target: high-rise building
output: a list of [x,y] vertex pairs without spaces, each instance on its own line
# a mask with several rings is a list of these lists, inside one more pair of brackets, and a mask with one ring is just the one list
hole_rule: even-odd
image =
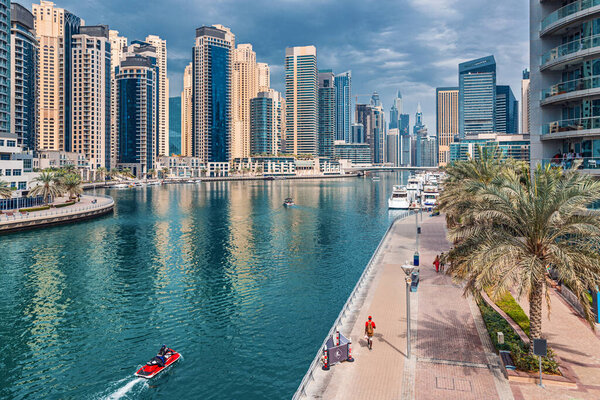
[[372,106],[377,107],[382,106],[379,95],[377,91],[375,91],[372,95],[370,103]]
[[270,88],[270,68],[268,64],[264,63],[257,63],[258,81],[258,92],[267,92]]
[[110,168],[111,106],[111,78],[110,74],[111,60],[111,53],[108,26],[102,25],[98,26],[81,26],[78,33],[72,36],[71,56],[72,64],[72,73],[71,77],[72,85],[72,151],[84,155],[92,169],[102,168]]
[[182,137],[181,130],[182,126],[181,125],[182,120],[181,117],[182,113],[181,102],[181,96],[171,97],[169,99],[169,155],[181,155],[181,141]]
[[410,118],[409,114],[400,114],[399,119],[399,134],[402,135],[409,135],[410,131]]
[[13,132],[17,135],[17,146],[31,150],[36,150],[37,98],[37,79],[38,45],[34,28],[34,19],[32,13],[24,7],[17,3],[11,3],[10,17],[11,21],[11,44],[10,59],[11,85],[10,112]]
[[257,96],[250,100],[251,151],[250,152],[252,156],[263,155],[276,155],[280,153],[281,149],[281,141],[285,127],[285,102],[280,93],[272,89],[266,92],[259,92]]
[[365,143],[364,127],[362,123],[353,123],[351,127],[351,133],[352,131],[351,137],[349,143]]
[[521,83],[521,129],[520,133],[529,133],[529,116],[530,88],[530,74],[528,69],[523,70],[523,77]]
[[352,90],[352,80],[351,71],[347,71],[336,75],[334,84],[335,88],[335,100],[336,104],[335,111],[335,140],[343,140],[347,143],[352,142],[351,138],[352,112],[351,94]]
[[415,135],[422,134],[423,129],[427,130],[426,129],[426,128],[423,121],[423,115],[421,105],[419,101],[417,108],[417,110],[415,116],[415,124],[413,128],[413,134]]
[[398,134],[400,133],[398,128],[392,128],[387,131],[386,150],[386,161],[390,164],[395,167],[401,166],[401,140],[402,136]]
[[118,103],[118,115],[117,119],[119,139],[119,150],[118,165],[122,168],[129,168],[135,176],[141,177],[156,166],[156,162],[158,102],[158,69],[155,62],[155,58],[131,51],[125,55],[115,73]]
[[232,107],[233,125],[231,137],[231,158],[241,158],[250,156],[250,100],[258,95],[258,86],[259,73],[256,61],[256,54],[253,50],[251,44],[239,44],[233,51],[232,92]]
[[146,37],[145,42],[155,47],[158,70],[158,83],[159,87],[158,94],[158,101],[159,109],[157,133],[158,136],[157,147],[158,156],[169,155],[169,81],[167,77],[167,50],[166,41],[155,35],[150,35]]
[[117,121],[118,111],[118,106],[117,91],[115,75],[115,71],[128,48],[127,38],[120,36],[118,30],[109,30],[109,37],[111,52],[111,65],[110,69],[111,79],[111,126],[110,149],[110,156],[111,160],[110,165],[114,167],[118,162],[118,154],[119,150],[118,139],[119,138]]
[[192,62],[185,67],[183,78],[183,89],[181,95],[181,155],[191,157],[193,153],[193,125],[192,121],[193,111],[193,69]]
[[438,140],[438,161],[440,166],[446,166],[450,159],[450,145],[459,134],[459,87],[444,87],[436,89],[437,138]]
[[38,111],[37,138],[38,149],[72,151],[72,83],[71,79],[72,73],[71,50],[72,36],[78,32],[80,26],[84,25],[84,21],[70,12],[61,8],[56,8],[53,2],[41,0],[40,4],[32,4],[35,29],[39,45],[38,70]]
[[318,105],[319,109],[318,122],[318,156],[332,158],[333,156],[333,145],[335,133],[335,115],[336,107],[334,82],[335,78],[332,70],[319,70],[318,77],[319,81],[318,96]]
[[10,69],[11,61],[11,28],[10,5],[10,1],[4,0],[0,2],[0,88],[0,133],[5,134],[11,133],[11,124],[10,120],[11,108],[10,104],[11,94],[11,73]]
[[416,167],[434,167],[438,166],[438,157],[437,142],[435,137],[430,137],[426,135],[417,135],[416,138],[417,147],[416,145]]
[[496,77],[496,63],[493,56],[485,57],[459,64],[459,128],[461,137],[467,134],[474,134],[495,131]]
[[356,104],[355,119],[356,123],[364,125],[364,141],[371,147],[372,162],[378,164],[385,162],[385,123],[384,112],[382,106],[376,106],[364,104]]
[[286,152],[293,154],[318,154],[318,94],[317,58],[315,46],[296,47],[286,48],[285,65],[286,95]]
[[496,127],[496,132],[513,134],[518,133],[518,115],[519,111],[518,107],[518,103],[510,87],[505,85],[498,85],[496,88],[496,105],[495,109]]
[[397,96],[394,100],[390,110],[390,116],[389,129],[400,129],[401,122],[400,119],[403,112],[403,101],[402,96],[400,91],[398,91]]
[[192,136],[192,155],[199,158],[204,162],[228,162],[230,158],[231,132],[231,96],[232,54],[235,44],[235,37],[231,30],[221,25],[205,26],[196,29],[195,45],[193,49],[193,68],[192,75],[193,79]]

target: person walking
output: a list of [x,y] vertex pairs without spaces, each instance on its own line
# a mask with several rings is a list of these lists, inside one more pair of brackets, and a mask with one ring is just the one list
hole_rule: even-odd
[[443,253],[441,253],[440,258],[440,269],[441,273],[444,273],[445,271],[445,254]]
[[375,322],[373,321],[371,315],[370,317],[369,315],[368,320],[365,324],[365,333],[367,340],[367,344],[370,351],[372,348],[372,339],[374,332],[376,328]]
[[436,273],[440,272],[439,271],[440,263],[440,259],[439,255],[436,255],[436,257],[433,263],[433,264],[435,267]]

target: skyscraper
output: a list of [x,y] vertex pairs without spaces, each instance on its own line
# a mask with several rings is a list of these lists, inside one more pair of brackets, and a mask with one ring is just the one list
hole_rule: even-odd
[[505,85],[498,85],[496,88],[496,107],[495,112],[496,116],[496,132],[501,133],[518,133],[518,103],[510,87]]
[[10,3],[8,0],[4,0],[0,2],[0,87],[0,133],[12,133],[10,120],[11,108],[10,104],[11,94],[11,89],[10,85],[11,79],[11,73],[10,69],[11,61],[11,30]]
[[415,124],[413,128],[413,134],[416,135],[423,132],[421,131],[426,128],[423,122],[423,115],[420,102],[419,101],[417,108],[417,110],[415,116]]
[[181,138],[182,140],[181,131],[181,117],[182,113],[181,104],[181,96],[175,97],[169,97],[169,154],[181,155]]
[[283,132],[285,128],[285,102],[280,93],[272,89],[266,92],[261,92],[254,98],[250,100],[250,105],[251,155],[277,155],[281,149],[281,140]]
[[402,136],[400,136],[398,128],[392,128],[387,131],[386,148],[386,161],[396,167],[401,166],[401,140]]
[[521,84],[521,129],[520,133],[529,133],[529,116],[530,88],[530,74],[528,69],[523,70],[523,76]]
[[410,118],[409,114],[400,114],[399,119],[399,134],[402,135],[409,135],[410,131]]
[[39,45],[38,82],[38,134],[38,149],[61,150],[71,151],[72,139],[71,133],[72,109],[72,72],[71,51],[72,37],[84,23],[80,18],[61,8],[55,8],[54,3],[49,1],[41,0],[40,5],[32,4],[33,17]]
[[12,129],[17,136],[18,146],[32,150],[36,150],[36,130],[37,81],[38,44],[34,28],[34,18],[29,10],[17,3],[11,3],[11,49],[10,53],[11,89],[10,109],[11,113]]
[[79,28],[79,32],[73,35],[71,48],[72,72],[71,78],[72,84],[72,151],[85,155],[92,169],[96,169],[101,167],[110,168],[111,106],[111,78],[110,74],[111,60],[111,53],[108,26],[102,25],[100,26],[83,26]]
[[296,47],[286,48],[285,67],[286,93],[286,152],[294,154],[318,154],[318,95],[317,58],[315,46]]
[[233,51],[232,99],[232,106],[233,126],[231,138],[231,157],[232,159],[250,156],[250,99],[255,98],[258,93],[258,87],[259,73],[256,61],[256,54],[253,50],[251,44],[240,44]]
[[377,91],[375,91],[372,95],[370,103],[371,105],[376,107],[381,106],[382,106],[379,95]]
[[158,83],[159,87],[158,94],[158,101],[159,109],[157,133],[158,137],[157,148],[158,155],[169,155],[169,102],[168,98],[169,94],[169,81],[167,77],[167,50],[166,41],[155,35],[150,35],[146,37],[145,42],[153,46],[156,50],[156,54],[158,70]]
[[270,68],[268,64],[264,63],[257,63],[258,81],[258,92],[265,92],[269,90],[270,86]]
[[235,37],[231,30],[221,25],[205,26],[196,29],[195,45],[193,49],[193,68],[192,75],[193,79],[192,136],[192,155],[200,158],[204,162],[228,162],[230,158],[231,132],[231,93],[232,53],[235,46]]
[[111,127],[110,150],[110,154],[111,160],[110,165],[114,167],[118,162],[118,150],[119,152],[118,137],[119,139],[117,122],[118,112],[118,104],[115,71],[120,64],[121,59],[127,51],[128,46],[126,37],[119,36],[119,32],[115,30],[109,30],[109,36],[111,52],[111,66],[110,70],[111,78]]
[[400,129],[401,122],[400,119],[403,112],[403,101],[402,96],[400,91],[398,91],[397,96],[394,100],[390,110],[390,116],[389,129]]
[[334,84],[335,88],[335,100],[336,104],[335,111],[335,140],[343,140],[347,143],[352,142],[351,138],[352,112],[351,94],[352,90],[352,80],[351,71],[347,71],[336,75]]
[[385,162],[385,121],[383,108],[380,106],[376,106],[364,104],[356,104],[355,118],[356,124],[362,124],[364,128],[364,142],[370,145],[371,153],[371,161],[377,164]]
[[185,67],[183,78],[183,89],[181,95],[181,155],[189,157],[193,155],[192,145],[193,139],[193,125],[192,121],[193,111],[193,71],[192,62]]
[[436,104],[437,122],[438,156],[439,166],[445,166],[450,161],[450,145],[459,133],[459,87],[445,87],[436,89]]
[[488,56],[482,58],[459,64],[459,127],[461,138],[466,134],[474,134],[486,132],[492,132],[496,131],[495,120],[496,86],[496,63],[493,56]]
[[353,123],[351,127],[351,133],[352,131],[351,138],[349,142],[350,143],[365,143],[364,127],[362,123]]
[[336,109],[334,79],[335,81],[334,73],[330,70],[320,70],[318,74],[319,81],[318,98],[319,115],[318,116],[318,139],[319,143],[318,156],[333,158],[333,146],[335,131],[335,113]]

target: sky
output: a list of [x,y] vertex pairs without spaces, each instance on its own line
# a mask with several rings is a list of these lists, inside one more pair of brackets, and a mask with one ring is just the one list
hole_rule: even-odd
[[[369,102],[370,96],[363,96],[377,90],[386,110],[386,121],[395,94],[400,89],[404,100],[404,113],[409,113],[412,126],[418,102],[422,105],[424,120],[431,134],[435,134],[435,87],[458,85],[458,63],[493,54],[497,63],[497,83],[510,85],[519,101],[522,70],[529,66],[529,2],[525,0],[164,0],[55,0],[56,6],[64,8],[84,19],[87,25],[105,24],[130,40],[146,38],[151,33],[167,40],[168,74],[170,81],[170,96],[179,96],[182,86],[183,69],[190,62],[196,27],[219,24],[229,27],[236,36],[236,43],[251,43],[257,54],[257,60],[271,65],[271,86],[284,93],[283,66],[286,47],[310,45],[317,46],[318,69],[332,69],[336,73],[352,70],[353,95],[359,95],[358,102]],[[32,1],[20,1],[29,8]]]

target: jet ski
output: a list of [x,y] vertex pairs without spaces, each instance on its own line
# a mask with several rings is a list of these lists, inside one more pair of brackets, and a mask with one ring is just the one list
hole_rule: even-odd
[[163,371],[168,368],[176,362],[181,358],[181,354],[163,345],[156,356],[154,357],[138,370],[134,375],[140,377],[148,379],[152,378]]

